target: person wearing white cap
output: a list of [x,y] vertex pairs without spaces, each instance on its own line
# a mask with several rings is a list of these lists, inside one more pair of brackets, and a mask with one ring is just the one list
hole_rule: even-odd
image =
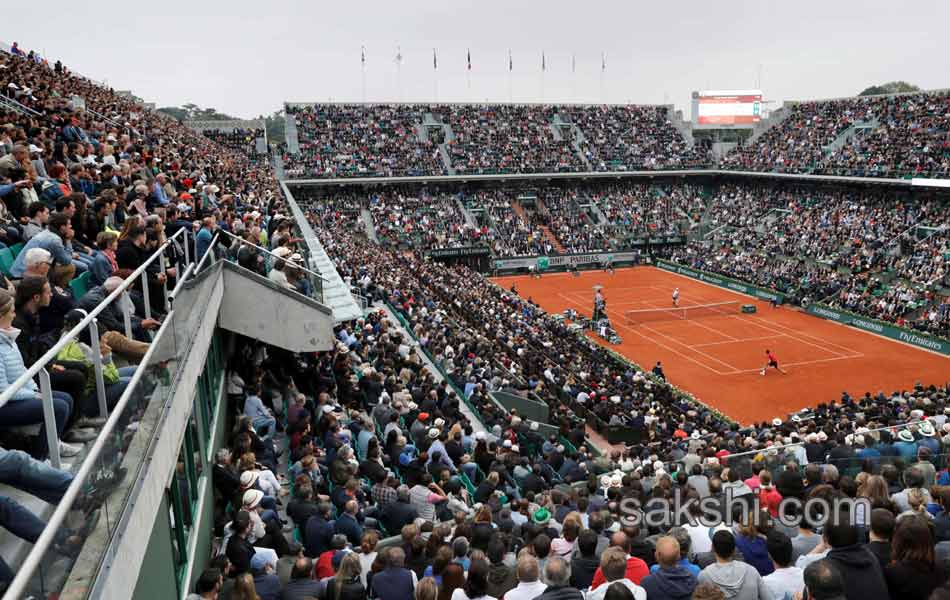
[[273,253],[273,263],[267,278],[280,286],[287,289],[296,289],[289,281],[285,272],[287,265],[286,261],[293,253],[292,249],[283,246],[275,249]]

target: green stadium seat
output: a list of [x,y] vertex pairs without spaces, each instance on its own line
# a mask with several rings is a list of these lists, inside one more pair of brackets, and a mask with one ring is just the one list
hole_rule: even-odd
[[69,286],[73,294],[73,299],[78,300],[83,297],[89,288],[90,272],[86,272],[70,281]]
[[11,269],[15,260],[15,258],[10,248],[3,248],[0,252],[0,270],[8,277],[12,277]]

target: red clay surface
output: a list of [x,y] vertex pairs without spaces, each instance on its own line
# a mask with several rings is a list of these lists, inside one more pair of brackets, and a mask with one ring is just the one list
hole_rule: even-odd
[[[634,267],[610,273],[589,270],[576,277],[568,273],[548,274],[537,280],[527,276],[498,277],[492,280],[508,290],[514,283],[520,296],[530,298],[551,314],[572,308],[589,317],[593,307],[593,285],[603,284],[608,316],[624,343],[614,346],[597,337],[593,338],[649,370],[659,359],[669,381],[743,424],[786,417],[788,413],[840,398],[843,390],[852,395],[908,389],[916,383],[943,384],[950,379],[950,358],[815,317],[787,306],[772,310],[768,303],[652,267]],[[633,323],[623,315],[631,310],[672,307],[672,290],[679,287],[681,308],[733,300],[739,303],[693,319],[666,318]],[[765,377],[761,375],[766,349],[773,351],[786,375],[770,369]],[[741,314],[740,304],[756,304],[756,314]]]

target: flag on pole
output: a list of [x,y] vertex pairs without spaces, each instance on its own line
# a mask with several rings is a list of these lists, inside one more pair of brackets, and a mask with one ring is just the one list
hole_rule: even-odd
[[471,58],[470,49],[468,49],[467,52],[467,69],[470,71],[472,67],[471,64]]
[[572,64],[571,62],[572,68],[572,73],[576,73],[576,55],[572,54]]
[[365,46],[361,46],[361,65],[364,69],[365,67],[366,61],[365,50]]
[[543,73],[546,69],[546,65],[545,54],[543,50],[542,53],[542,60],[541,67]]
[[403,56],[401,52],[401,46],[397,46],[397,52],[393,61],[397,63],[397,65],[401,65],[402,60]]
[[513,63],[511,49],[509,49],[509,70],[510,72],[513,71]]
[[436,50],[437,49],[433,48],[433,69],[437,71],[437,59]]
[[604,52],[602,52],[602,71],[605,71],[606,67],[606,53]]

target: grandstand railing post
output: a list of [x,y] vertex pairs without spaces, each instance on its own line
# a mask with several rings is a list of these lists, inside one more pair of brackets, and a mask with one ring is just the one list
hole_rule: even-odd
[[50,463],[53,468],[60,469],[61,465],[58,431],[53,403],[52,390],[49,373],[45,367],[39,371],[40,389],[42,400],[45,427]]
[[144,313],[145,319],[151,319],[150,294],[147,269],[141,273]]
[[128,292],[124,292],[118,299],[122,308],[126,338],[133,339],[131,316],[131,312],[132,302]]
[[160,271],[164,276],[162,283],[163,290],[162,294],[163,304],[163,308],[165,313],[169,312],[169,302],[168,300],[169,292],[167,284],[167,265],[163,251],[159,256]]
[[92,351],[97,395],[99,406],[100,417],[108,417],[108,409],[101,354],[99,347],[98,319],[94,318],[89,322],[90,344]]
[[190,255],[190,237],[187,231],[185,231],[183,243],[184,249],[185,263],[186,265],[191,262]]

